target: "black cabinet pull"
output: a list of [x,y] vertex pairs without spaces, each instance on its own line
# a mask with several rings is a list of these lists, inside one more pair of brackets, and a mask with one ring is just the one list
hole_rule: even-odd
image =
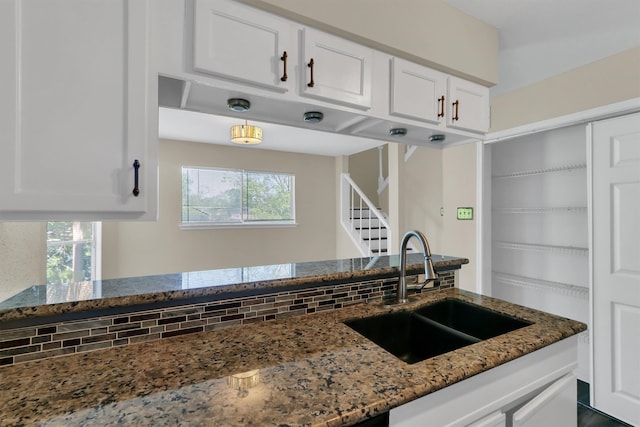
[[134,172],[134,188],[132,192],[135,197],[138,197],[140,193],[139,186],[139,174],[140,162],[136,159],[133,164]]
[[315,84],[314,79],[314,60],[312,57],[307,65],[309,69],[310,67],[310,82],[306,85],[309,87],[313,88]]
[[283,54],[280,59],[284,62],[283,69],[283,75],[280,79],[281,81],[286,82],[288,78],[287,73],[287,60],[288,56],[286,51],[284,51]]

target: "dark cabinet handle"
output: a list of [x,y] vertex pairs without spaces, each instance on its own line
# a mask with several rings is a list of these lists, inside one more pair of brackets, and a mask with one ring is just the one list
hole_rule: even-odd
[[451,119],[454,121],[458,121],[459,119],[458,112],[459,114],[459,100],[456,100],[456,101],[452,103],[452,105],[454,108],[454,117]]
[[288,56],[286,51],[284,51],[283,54],[280,59],[284,62],[283,69],[283,75],[280,80],[284,82],[286,82],[288,78],[287,73],[287,60]]
[[440,118],[440,117],[444,117],[445,105],[445,99],[444,95],[439,98],[438,99],[439,106],[440,110],[438,113],[437,117]]
[[134,172],[134,188],[132,192],[135,197],[138,197],[140,193],[139,186],[139,174],[140,162],[136,159],[133,164]]
[[310,82],[306,85],[309,87],[314,87],[314,60],[315,59],[311,58],[309,63],[307,64],[310,69]]

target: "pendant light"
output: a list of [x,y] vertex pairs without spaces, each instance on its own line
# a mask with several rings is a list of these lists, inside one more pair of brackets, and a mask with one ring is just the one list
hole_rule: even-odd
[[245,124],[232,126],[231,129],[231,139],[233,143],[240,144],[253,145],[258,144],[262,142],[262,130],[259,126],[248,125],[248,121],[245,119]]

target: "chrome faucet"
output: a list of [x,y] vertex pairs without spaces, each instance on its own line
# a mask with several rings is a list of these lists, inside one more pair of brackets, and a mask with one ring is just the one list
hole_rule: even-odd
[[400,253],[400,274],[397,293],[397,304],[402,304],[408,302],[407,294],[406,271],[406,253],[408,243],[411,237],[416,237],[421,243],[424,255],[425,275],[425,280],[423,285],[425,285],[429,282],[437,279],[437,274],[434,269],[431,257],[431,254],[427,239],[423,233],[417,230],[411,230],[406,233],[402,239]]

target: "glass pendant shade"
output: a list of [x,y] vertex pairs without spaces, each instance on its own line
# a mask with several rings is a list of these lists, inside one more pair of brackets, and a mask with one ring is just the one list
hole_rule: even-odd
[[231,139],[233,143],[240,144],[257,144],[261,143],[262,139],[262,130],[259,126],[248,125],[248,121],[245,121],[245,124],[232,126],[231,131]]

